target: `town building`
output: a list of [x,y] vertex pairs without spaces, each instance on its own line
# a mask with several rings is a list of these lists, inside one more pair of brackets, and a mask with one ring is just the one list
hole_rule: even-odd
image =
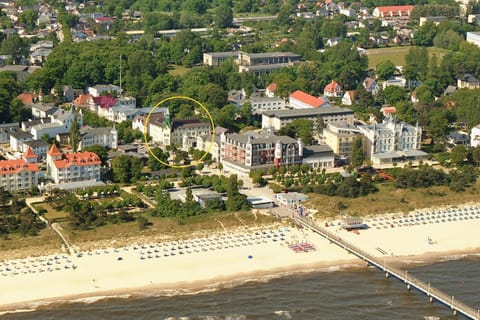
[[288,207],[295,208],[308,199],[308,196],[302,193],[294,192],[287,192],[289,193],[282,192],[284,193],[279,193],[275,194],[275,198],[283,205]]
[[324,124],[340,122],[348,123],[353,125],[354,119],[354,114],[353,110],[336,106],[326,106],[317,108],[289,110],[285,110],[267,111],[262,114],[262,129],[270,129],[279,130],[294,120],[301,119],[314,121],[314,128],[319,125],[318,121],[323,121]]
[[82,128],[83,122],[83,116],[81,110],[78,113],[73,110],[65,110],[59,107],[54,113],[50,115],[50,123],[42,123],[32,126],[30,130],[34,140],[38,140],[47,135],[51,138],[55,138],[57,134],[62,133],[70,132],[71,127],[74,120],[76,119],[78,126]]
[[36,119],[40,119],[49,117],[49,116],[54,114],[57,110],[58,108],[52,103],[46,103],[38,102],[40,103],[36,103],[31,106],[32,112],[32,117]]
[[289,52],[279,52],[257,53],[251,53],[239,52],[238,55],[237,62],[239,66],[239,72],[248,72],[252,73],[256,75],[260,75],[292,66],[295,64],[300,62],[302,58],[301,55],[296,54]]
[[332,80],[324,89],[324,96],[329,97],[342,97],[344,93],[344,91],[343,87],[334,80]]
[[14,152],[22,152],[23,150],[22,146],[24,142],[33,140],[33,135],[28,132],[20,131],[16,131],[18,132],[10,132],[10,150]]
[[408,17],[410,16],[412,11],[413,11],[414,6],[412,5],[402,5],[398,6],[382,6],[376,7],[373,11],[373,16],[377,18]]
[[29,150],[33,150],[32,151],[38,159],[41,158],[45,158],[48,150],[48,143],[42,140],[29,140],[31,141],[26,141],[22,142],[21,150],[25,153]]
[[467,32],[466,35],[466,41],[475,45],[479,47],[480,47],[480,32]]
[[303,155],[302,164],[307,164],[310,168],[315,169],[329,169],[333,168],[335,164],[334,159],[334,154],[332,149],[328,145],[324,144],[317,145],[305,146],[303,151]]
[[223,133],[221,136],[221,161],[224,170],[246,175],[252,171],[274,167],[286,166],[298,164],[302,164],[303,152],[303,142],[287,136],[276,136],[270,133],[260,134],[251,132],[244,134],[227,134]]
[[427,153],[420,150],[422,129],[419,125],[413,126],[399,120],[390,115],[384,118],[382,124],[363,125],[357,126],[364,137],[364,149],[368,158],[375,164],[389,164],[394,162],[415,161],[426,159]]
[[203,56],[203,64],[209,66],[220,66],[225,60],[230,59],[236,60],[238,57],[238,52],[232,51],[228,51],[230,52],[216,52],[204,53]]
[[276,110],[282,110],[286,109],[286,104],[284,99],[277,97],[278,98],[272,97],[274,98],[264,97],[257,97],[255,98],[251,98],[246,101],[249,101],[251,105],[251,110],[253,114],[260,114],[265,111]]
[[[40,170],[37,164],[33,162],[29,162],[24,159],[19,159],[15,160],[0,160],[0,188],[6,191],[12,192],[16,191],[29,190],[33,187],[37,186],[38,180],[38,173]],[[30,152],[24,157],[29,160],[31,153]]]
[[217,126],[214,130],[214,136],[212,141],[212,134],[202,135],[198,135],[196,142],[196,146],[195,148],[201,151],[210,153],[212,161],[220,162],[221,153],[220,155],[221,147],[221,133],[227,133],[228,129],[221,127]]
[[99,145],[111,149],[116,149],[118,145],[118,132],[115,127],[98,127],[94,128],[87,126],[80,128],[81,139],[79,145],[79,150],[84,150],[84,148],[94,145]]
[[353,90],[349,90],[344,93],[344,94],[341,101],[343,105],[347,105],[348,106],[353,105],[353,103],[355,99],[355,91]]
[[267,97],[271,98],[275,97],[275,92],[277,88],[277,84],[275,83],[271,83],[266,87],[265,94]]
[[333,151],[333,153],[342,158],[346,158],[350,157],[352,149],[353,142],[356,137],[360,135],[360,132],[358,128],[351,124],[338,122],[340,123],[329,123],[323,130],[323,140]]
[[480,81],[471,74],[467,73],[462,77],[457,79],[457,85],[458,89],[475,89],[480,88]]
[[297,90],[289,95],[289,107],[293,109],[302,109],[317,108],[329,105],[329,100],[326,98],[320,98],[322,97],[317,98],[311,95],[299,90]]
[[475,148],[476,147],[480,146],[480,124],[471,129],[470,138],[470,145]]
[[61,183],[93,180],[100,181],[101,161],[98,155],[92,152],[75,152],[66,154],[62,154],[54,144],[47,153],[47,174],[56,184]]
[[96,85],[92,87],[88,87],[87,91],[90,94],[94,97],[98,97],[102,95],[111,94],[109,95],[119,96],[121,93],[121,89],[120,87],[115,85],[110,84],[108,85]]
[[11,132],[15,132],[20,130],[18,123],[2,123],[4,124],[0,124],[0,144],[9,144],[10,142],[10,136]]

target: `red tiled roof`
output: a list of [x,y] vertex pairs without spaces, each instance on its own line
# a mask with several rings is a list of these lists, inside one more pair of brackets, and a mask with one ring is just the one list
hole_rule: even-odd
[[93,97],[93,99],[95,103],[96,104],[103,108],[110,108],[115,105],[116,101],[117,101],[114,97],[107,95],[105,96]]
[[24,105],[33,104],[36,97],[37,97],[35,94],[31,93],[23,93],[19,95],[16,98],[20,100]]
[[91,99],[94,97],[90,94],[82,94],[78,96],[73,102],[75,106],[85,106],[89,104],[89,99]]
[[98,22],[110,22],[114,20],[110,17],[98,17],[100,18],[96,18],[95,21]]
[[64,159],[54,161],[54,165],[59,169],[62,168],[66,168],[74,165],[79,166],[86,166],[101,165],[101,161],[98,155],[92,152],[78,152],[74,153],[66,154]]
[[15,174],[19,173],[23,171],[31,171],[29,172],[39,171],[39,166],[35,163],[26,163],[26,161],[22,159],[18,159],[20,160],[1,160],[0,163],[0,174]]
[[277,86],[277,84],[276,83],[272,83],[268,85],[266,89],[272,92],[274,92],[276,90]]
[[290,94],[290,98],[293,98],[302,102],[310,105],[314,108],[320,107],[321,105],[325,104],[326,101],[321,98],[317,98],[311,95],[299,90],[298,90]]
[[390,11],[395,12],[401,11],[404,12],[408,11],[412,11],[414,7],[413,5],[407,5],[403,6],[381,6],[377,7],[378,10],[383,13],[389,13]]
[[51,156],[57,156],[62,155],[62,154],[58,149],[54,143],[51,148],[48,150],[47,154]]
[[37,158],[37,155],[34,153],[32,148],[30,146],[25,153],[23,155],[24,158]]
[[390,107],[383,107],[382,106],[381,111],[384,115],[384,116],[391,113],[396,113],[396,107],[392,106],[388,106]]
[[332,80],[324,89],[324,91],[331,92],[329,93],[333,93],[337,92],[336,88],[339,87],[340,89],[337,91],[341,92],[343,91],[343,89],[336,81]]

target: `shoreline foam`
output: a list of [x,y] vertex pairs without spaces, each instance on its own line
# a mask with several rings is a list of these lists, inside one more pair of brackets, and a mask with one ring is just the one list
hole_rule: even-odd
[[[25,312],[57,303],[92,303],[105,299],[174,295],[196,294],[229,288],[252,282],[263,282],[278,278],[315,272],[334,272],[365,267],[364,262],[309,230],[283,229],[279,230],[266,230],[258,236],[255,230],[232,233],[216,234],[209,238],[186,240],[166,243],[140,245],[134,250],[133,245],[127,250],[112,248],[86,253],[81,257],[56,257],[52,261],[64,259],[77,268],[41,273],[0,276],[0,315],[6,312]],[[477,258],[480,254],[480,238],[478,234],[480,218],[442,223],[418,224],[392,228],[389,221],[386,227],[362,230],[357,234],[335,227],[330,227],[344,239],[353,242],[365,251],[384,258],[390,264],[416,266],[451,260]],[[169,250],[174,243],[176,252],[190,243],[204,244],[207,250],[154,258],[154,250]],[[296,241],[306,241],[314,245],[317,250],[312,252],[295,253],[286,243]],[[274,233],[279,237],[283,232],[286,240],[274,241]],[[151,248],[151,258],[146,257]],[[426,242],[427,237],[435,242]],[[379,245],[384,253],[378,250]],[[117,260],[121,254],[122,260]]]

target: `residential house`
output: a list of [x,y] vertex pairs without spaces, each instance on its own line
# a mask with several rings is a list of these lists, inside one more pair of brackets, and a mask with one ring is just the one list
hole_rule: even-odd
[[18,131],[16,132],[10,132],[10,150],[14,152],[22,152],[23,150],[22,146],[24,142],[33,140],[33,135],[28,132]]
[[87,147],[94,145],[99,145],[105,147],[109,149],[116,149],[118,145],[118,132],[115,127],[93,127],[85,126],[80,129],[80,133],[81,137],[79,145],[79,150],[83,150]]
[[352,105],[355,99],[355,91],[353,90],[347,90],[343,96],[341,101],[343,105],[348,105],[348,106]]
[[32,114],[33,118],[38,119],[47,118],[51,115],[52,115],[59,109],[52,103],[46,103],[38,102],[40,103],[36,103],[31,106],[32,110]]
[[336,81],[332,80],[324,89],[324,96],[329,97],[342,97],[344,93],[344,91],[343,87],[339,85]]
[[[151,119],[154,120],[149,122],[147,131],[153,142],[156,142],[166,146],[171,145],[183,146],[186,144],[190,144],[190,146],[194,147],[198,136],[203,136],[211,133],[211,124],[203,122],[197,119],[173,120],[172,122],[168,114],[164,114],[164,117],[156,117]],[[147,125],[144,122],[143,126]]]
[[446,89],[445,89],[443,94],[446,96],[447,96],[456,92],[457,91],[457,87],[456,86],[448,85]]
[[[28,162],[24,159],[20,159],[16,160],[0,160],[0,188],[6,191],[12,192],[25,190],[29,190],[33,187],[37,186],[38,180],[38,173],[40,170],[37,164],[35,163]],[[28,154],[27,157],[28,160]]]
[[100,180],[101,165],[101,161],[98,155],[92,152],[75,152],[67,154],[62,154],[54,144],[47,153],[47,174],[56,184],[61,183],[83,181],[93,180],[98,181]]
[[403,88],[405,87],[407,82],[405,78],[403,77],[397,76],[395,76],[383,82],[383,89],[387,88],[389,86],[397,86],[401,88]]
[[60,108],[50,115],[50,123],[42,123],[32,126],[30,131],[33,136],[33,140],[40,140],[44,135],[48,135],[51,138],[55,138],[58,133],[63,133],[70,132],[71,127],[74,120],[76,119],[78,126],[81,127],[83,126],[83,116],[82,111],[77,112],[76,113],[74,109],[70,110],[65,110]]
[[414,126],[401,122],[393,116],[387,115],[381,124],[363,125],[357,126],[364,137],[364,148],[368,158],[375,164],[387,164],[396,162],[425,160],[428,154],[420,150],[422,129],[418,124]]
[[19,126],[18,123],[2,123],[4,124],[0,124],[0,144],[9,144],[10,142],[10,134],[13,132],[21,131]]
[[378,93],[379,87],[377,82],[375,79],[368,77],[364,79],[362,83],[365,90],[374,96]]
[[474,148],[480,146],[480,124],[471,129],[470,138],[470,145]]
[[48,150],[48,143],[42,140],[28,140],[30,141],[26,141],[22,142],[21,151],[25,153],[26,152],[30,149],[35,155],[37,159],[45,158]]
[[275,92],[277,88],[277,84],[275,83],[271,83],[266,87],[265,94],[267,97],[271,98],[275,97]]
[[315,108],[324,107],[329,105],[329,99],[321,97],[317,98],[311,95],[299,90],[297,90],[289,95],[289,107],[293,109],[308,109]]
[[342,158],[348,158],[351,156],[352,148],[353,143],[356,137],[360,135],[359,129],[355,126],[351,124],[339,122],[340,123],[329,123],[323,130],[323,141],[334,151],[332,152]]
[[117,96],[121,96],[121,89],[120,87],[115,85],[110,84],[108,85],[96,85],[92,87],[88,87],[87,92],[93,96],[94,97],[98,97],[102,95],[109,94]]
[[303,142],[287,136],[276,136],[272,134],[261,134],[249,132],[244,134],[238,134],[234,133],[230,134],[221,133],[221,162],[223,166],[223,170],[240,174],[248,175],[252,171],[287,165],[302,164],[303,152]]
[[470,137],[468,133],[467,132],[459,131],[451,131],[447,136],[447,143],[450,147],[454,147],[458,145],[462,145],[465,146],[469,145],[470,141]]
[[396,108],[397,107],[388,105],[386,106],[382,106],[380,110],[380,111],[383,115],[385,117],[389,115],[394,116],[394,115],[396,112]]
[[480,87],[480,81],[471,74],[470,73],[466,73],[464,76],[458,79],[457,80],[457,87],[460,89],[476,89]]
[[305,109],[283,110],[267,111],[262,114],[262,129],[268,129],[279,130],[294,120],[301,119],[309,120],[313,121],[315,127],[319,126],[319,121],[322,121],[325,125],[329,123],[342,122],[353,124],[354,120],[354,114],[353,110],[336,106],[325,106],[327,107]]
[[38,97],[36,94],[28,92],[24,92],[17,96],[16,99],[20,100],[25,106],[30,105],[35,103],[38,101]]

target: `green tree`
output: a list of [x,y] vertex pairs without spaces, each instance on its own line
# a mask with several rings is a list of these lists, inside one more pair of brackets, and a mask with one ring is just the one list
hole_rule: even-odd
[[115,182],[126,183],[130,183],[135,181],[141,177],[141,173],[142,165],[141,161],[137,158],[133,156],[129,155],[122,155],[114,158],[111,162],[111,166]]
[[77,116],[75,115],[73,119],[72,124],[70,130],[70,143],[72,147],[72,150],[77,151],[81,138],[79,126]]
[[455,165],[456,167],[460,167],[465,164],[465,162],[467,158],[468,152],[464,145],[456,145],[452,150],[450,156],[451,163]]
[[147,164],[148,167],[152,170],[159,170],[167,167],[158,160],[159,159],[167,164],[169,156],[168,152],[164,152],[161,148],[157,147],[155,147],[150,150],[149,158]]
[[350,162],[353,167],[357,168],[361,167],[365,159],[365,154],[363,146],[363,140],[361,136],[357,136],[354,140],[352,145],[352,149],[350,158]]
[[24,25],[26,30],[31,31],[35,28],[36,23],[38,16],[38,15],[37,11],[33,10],[27,10],[19,14],[18,21],[18,22]]
[[296,119],[289,123],[278,131],[278,135],[286,135],[296,139],[301,138],[303,142],[307,145],[311,145],[313,138],[313,131],[314,125],[312,120]]
[[9,36],[1,42],[0,52],[7,55],[11,55],[14,61],[17,65],[24,57],[27,57],[28,53],[29,46],[28,41],[15,34]]
[[233,12],[230,6],[223,4],[225,5],[221,5],[215,9],[215,17],[214,15],[215,26],[222,29],[224,28],[231,27],[233,23]]
[[382,80],[386,80],[393,76],[395,74],[396,70],[396,66],[389,60],[381,62],[376,66],[375,72],[378,78]]

